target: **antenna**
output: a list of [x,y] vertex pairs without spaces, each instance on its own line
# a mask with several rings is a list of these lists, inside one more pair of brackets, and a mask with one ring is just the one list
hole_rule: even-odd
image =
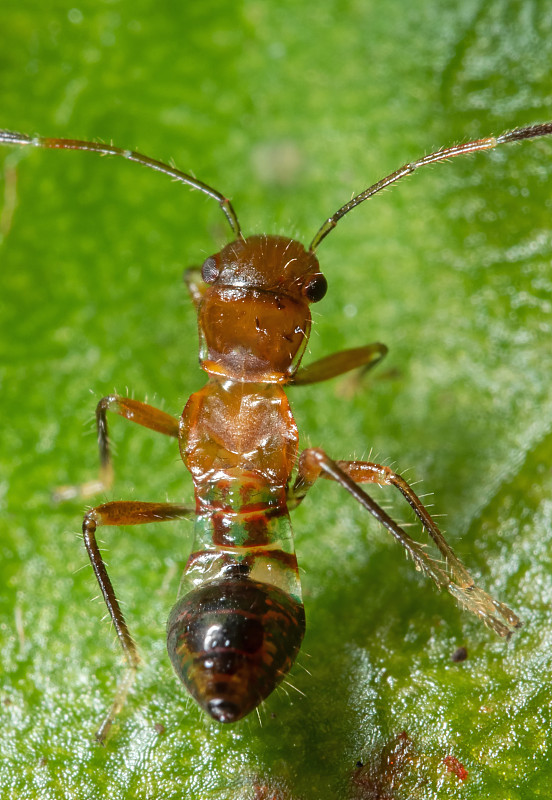
[[0,130],[0,144],[31,146],[52,149],[63,149],[88,151],[106,155],[119,156],[129,161],[137,163],[166,175],[204,193],[218,202],[235,236],[243,239],[238,218],[230,201],[217,191],[201,181],[175,168],[137,152],[104,144],[81,140],[57,138],[50,138],[37,136],[33,137],[18,133],[4,130]]
[[352,199],[326,220],[314,237],[309,247],[309,252],[314,252],[318,246],[336,225],[340,219],[361,203],[400,179],[412,173],[418,168],[437,162],[443,161],[457,156],[464,155],[479,151],[492,149],[501,144],[548,135],[552,133],[552,122],[547,122],[526,127],[518,128],[497,137],[489,137],[472,141],[434,152],[416,161],[407,164],[379,181]]

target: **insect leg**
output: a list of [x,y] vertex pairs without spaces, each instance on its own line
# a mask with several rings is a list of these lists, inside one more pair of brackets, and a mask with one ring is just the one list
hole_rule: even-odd
[[[460,604],[477,616],[499,635],[508,638],[514,629],[521,626],[521,621],[506,605],[495,600],[475,584],[471,575],[449,546],[435,522],[413,490],[402,478],[387,467],[367,462],[355,462],[333,461],[321,449],[307,449],[300,455],[297,478],[291,493],[291,501],[298,504],[318,477],[335,480],[345,489],[389,531],[402,545],[415,562],[416,566],[432,578],[439,588],[446,588]],[[426,554],[422,546],[411,538],[357,483],[372,483],[378,485],[392,485],[401,492],[429,533],[446,562],[450,572],[450,577],[436,561]]]
[[300,368],[290,381],[288,385],[305,385],[324,381],[338,376],[355,369],[362,368],[362,372],[366,372],[378,364],[388,352],[388,348],[382,343],[374,343],[363,347],[344,350],[318,360],[309,365]]
[[112,395],[101,398],[96,409],[96,422],[100,460],[100,474],[97,480],[88,482],[81,485],[58,487],[54,492],[54,501],[59,502],[68,500],[78,496],[83,497],[88,497],[110,488],[113,481],[113,470],[107,422],[107,410],[116,413],[128,420],[155,431],[178,439],[179,420],[171,415],[145,403],[117,395]]
[[114,626],[127,663],[127,671],[117,690],[113,703],[96,734],[96,739],[101,743],[105,740],[116,716],[123,707],[129,690],[134,680],[136,671],[140,660],[135,643],[131,636],[115,593],[95,537],[97,526],[116,526],[141,524],[187,518],[195,515],[195,509],[184,505],[168,503],[122,501],[103,504],[87,512],[83,521],[83,539],[95,574]]
[[195,308],[197,310],[208,287],[203,280],[200,268],[192,266],[188,268],[184,271],[183,278]]

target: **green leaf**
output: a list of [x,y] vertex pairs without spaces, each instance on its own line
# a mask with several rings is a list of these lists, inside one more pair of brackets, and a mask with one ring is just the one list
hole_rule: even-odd
[[[84,503],[51,504],[51,489],[97,475],[93,411],[98,398],[117,389],[179,414],[189,394],[201,386],[194,315],[181,280],[183,267],[200,263],[229,239],[229,229],[214,201],[124,161],[79,153],[3,149],[0,262],[0,383],[3,419],[0,452],[0,642],[2,750],[0,796],[19,798],[155,798],[324,800],[334,798],[548,798],[551,777],[550,659],[552,579],[551,208],[552,142],[540,139],[426,169],[350,213],[318,249],[330,292],[316,310],[308,360],[376,340],[391,348],[386,361],[351,395],[340,380],[289,391],[304,445],[323,446],[334,458],[376,458],[405,472],[443,519],[448,539],[481,585],[519,612],[526,625],[507,645],[417,574],[396,544],[337,487],[321,481],[293,516],[305,595],[308,634],[290,681],[249,718],[229,728],[214,724],[197,709],[173,675],[166,653],[164,627],[191,544],[190,523],[107,530],[102,535],[112,578],[144,660],[136,685],[105,749],[93,744],[93,735],[122,675],[122,660],[103,608],[79,535]],[[552,118],[549,87],[552,21],[545,3],[331,2],[243,2],[135,3],[86,0],[77,6],[4,4],[0,11],[2,127],[29,133],[106,140],[176,164],[232,198],[245,233],[286,233],[308,243],[323,221],[351,196],[404,163],[439,147]],[[193,489],[173,444],[115,418],[116,484],[108,499],[191,500]],[[390,494],[376,493],[399,521],[411,521],[408,511]],[[450,654],[465,645],[468,659],[456,664]]]

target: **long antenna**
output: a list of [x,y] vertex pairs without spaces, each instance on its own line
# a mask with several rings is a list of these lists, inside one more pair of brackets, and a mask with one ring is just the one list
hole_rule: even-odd
[[241,228],[235,211],[230,201],[217,191],[201,181],[175,168],[134,151],[128,150],[105,144],[73,139],[49,138],[37,136],[33,137],[18,133],[0,129],[0,144],[30,146],[53,149],[61,149],[90,151],[105,155],[119,156],[125,159],[142,165],[167,175],[172,178],[202,192],[218,202],[234,234],[238,237],[242,237]]
[[380,191],[402,178],[412,173],[420,167],[446,160],[450,158],[479,151],[492,149],[501,144],[548,135],[552,133],[552,122],[518,128],[497,137],[489,137],[472,141],[434,152],[416,161],[407,164],[371,186],[344,205],[332,216],[326,220],[314,237],[309,247],[310,252],[314,252],[321,242],[337,224],[339,220],[357,206]]

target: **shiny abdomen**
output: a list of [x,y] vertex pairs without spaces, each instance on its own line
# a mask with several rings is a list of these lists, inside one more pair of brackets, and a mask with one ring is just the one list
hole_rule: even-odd
[[185,570],[183,594],[171,612],[167,631],[169,656],[178,675],[200,706],[219,722],[235,722],[261,703],[286,675],[294,662],[304,634],[305,621],[291,527],[286,504],[286,490],[297,453],[297,431],[286,397],[280,386],[211,381],[190,399],[182,417],[180,443],[182,456],[194,479],[197,515],[193,550]]

